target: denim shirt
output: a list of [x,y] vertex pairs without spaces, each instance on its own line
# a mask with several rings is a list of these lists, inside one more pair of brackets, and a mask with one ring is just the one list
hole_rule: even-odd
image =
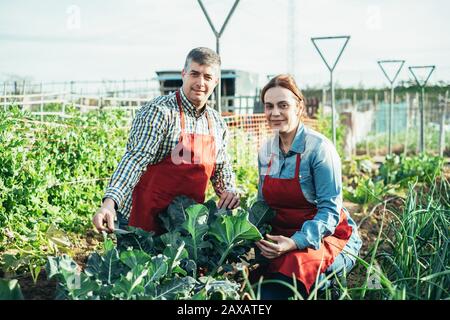
[[[297,154],[301,153],[301,162],[299,171],[301,188],[307,201],[317,206],[318,211],[313,219],[305,222],[300,230],[295,233],[292,237],[299,249],[310,248],[318,250],[323,237],[332,235],[339,221],[341,208],[343,207],[342,188],[341,165],[340,157],[331,141],[321,134],[300,124],[290,150],[285,155],[279,147],[279,136],[275,135],[265,143],[259,153],[258,159],[259,175],[258,200],[264,200],[262,189],[270,158],[273,154],[271,169],[269,173],[273,178],[293,178],[295,173]],[[348,211],[344,208],[349,224],[353,229],[352,234],[344,250],[349,253],[354,262],[361,248],[362,242],[357,230],[357,226]]]

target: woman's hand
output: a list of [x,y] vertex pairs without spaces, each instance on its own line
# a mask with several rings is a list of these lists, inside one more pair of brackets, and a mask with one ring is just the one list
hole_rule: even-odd
[[278,257],[290,251],[298,249],[295,243],[291,238],[283,236],[274,236],[267,234],[266,237],[270,240],[274,241],[274,243],[268,241],[263,239],[255,243],[261,251],[263,256],[269,259],[273,259]]

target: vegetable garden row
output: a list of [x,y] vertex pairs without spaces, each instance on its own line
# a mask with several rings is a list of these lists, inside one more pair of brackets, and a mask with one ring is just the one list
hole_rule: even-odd
[[[231,159],[240,159],[234,163],[238,184],[242,190],[241,208],[231,211],[217,210],[212,190],[208,191],[208,202],[196,205],[192,200],[181,197],[176,199],[160,218],[169,232],[159,237],[135,228],[110,235],[94,233],[90,219],[100,203],[109,178],[124,152],[129,126],[129,117],[123,112],[93,112],[80,114],[77,110],[68,110],[73,118],[62,120],[55,118],[43,123],[16,109],[0,114],[0,299],[194,299],[259,299],[259,283],[251,285],[247,273],[266,262],[252,244],[270,230],[268,223],[274,214],[264,203],[256,201],[257,184],[256,151],[237,157],[238,148],[230,146]],[[442,158],[426,155],[408,157],[394,155],[387,157],[380,167],[367,158],[360,157],[343,162],[344,192],[345,204],[357,222],[364,243],[362,251],[352,272],[344,277],[336,278],[330,275],[339,290],[337,295],[329,290],[313,290],[308,298],[295,294],[296,299],[450,299],[449,233],[450,229],[450,190],[449,176]],[[318,129],[326,134],[329,127],[326,119],[321,119]],[[238,139],[232,143],[245,143]]]

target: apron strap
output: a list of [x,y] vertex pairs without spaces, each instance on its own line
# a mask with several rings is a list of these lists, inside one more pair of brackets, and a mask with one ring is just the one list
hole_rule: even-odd
[[[214,136],[213,127],[213,123],[209,116],[209,115],[207,110],[205,110],[206,117],[208,122],[209,134],[212,136]],[[206,106],[205,107],[206,109]]]
[[[297,178],[298,180],[300,170],[301,156],[301,155],[299,152],[296,157],[296,165],[294,178]],[[269,175],[274,155],[272,152],[271,156],[266,173],[266,175]]]
[[[182,106],[182,103],[180,93],[178,89],[176,92],[177,105],[178,104],[180,114],[181,132],[180,138],[185,132],[185,118]],[[214,136],[213,128],[213,124],[208,114],[207,110],[205,110],[208,123],[209,133],[212,136]]]
[[271,167],[274,154],[272,152],[270,160],[268,164],[268,167],[266,172],[266,176],[267,176],[271,173],[270,172]]
[[177,90],[176,93],[177,104],[178,104],[180,115],[181,132],[180,139],[185,132],[185,124],[184,113],[182,108],[182,104],[179,90]]
[[299,152],[297,155],[296,161],[296,165],[295,174],[294,178],[299,179],[300,165],[301,159],[301,155]]

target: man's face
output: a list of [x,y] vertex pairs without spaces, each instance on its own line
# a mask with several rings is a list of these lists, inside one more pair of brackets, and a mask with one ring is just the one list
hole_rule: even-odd
[[218,83],[218,66],[201,65],[194,61],[191,61],[189,66],[187,70],[183,69],[182,72],[183,85],[182,87],[185,94],[192,104],[196,106],[201,108],[206,102],[209,97],[212,93]]

